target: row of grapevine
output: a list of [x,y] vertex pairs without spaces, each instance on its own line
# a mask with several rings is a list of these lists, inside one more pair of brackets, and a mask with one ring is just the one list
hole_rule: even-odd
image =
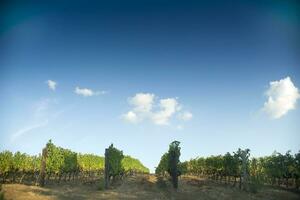
[[288,187],[293,184],[298,190],[300,185],[300,151],[293,156],[289,150],[286,154],[281,154],[277,152],[273,153],[271,156],[267,156],[258,158],[252,158],[250,168],[250,173],[254,176],[258,176],[265,182],[274,185],[274,184],[279,185],[284,185]]
[[15,182],[17,178],[21,175],[20,181],[21,183],[26,174],[31,174],[33,177],[38,175],[38,173],[41,161],[41,157],[39,156],[30,156],[24,153],[16,152],[14,155],[12,152],[8,151],[2,151],[4,152],[0,152],[0,176],[1,182],[5,182],[6,180],[11,179],[11,181]]
[[222,181],[226,183],[233,183],[234,186],[238,179],[240,188],[248,184],[248,186],[254,184],[269,184],[282,186],[299,188],[300,166],[300,152],[294,155],[292,155],[289,150],[286,154],[282,154],[275,152],[270,156],[255,158],[250,159],[250,150],[248,149],[244,150],[238,149],[238,151],[232,153],[227,153],[223,155],[205,157],[199,157],[183,163],[183,173],[193,175],[204,176],[216,180]]
[[108,147],[110,148],[105,149],[105,180],[104,178],[105,189],[108,189],[110,184],[111,178],[114,180],[116,180],[117,176],[118,178],[122,178],[124,174],[124,169],[122,165],[122,161],[124,157],[123,152],[120,150],[112,146],[114,145],[112,144]]
[[[76,153],[70,150],[55,146],[50,139],[45,148],[46,150],[45,176],[46,182],[53,181],[59,182],[63,180],[65,181],[74,180],[88,181],[93,180],[103,174],[105,162],[103,157],[97,155]],[[42,155],[35,156],[31,156],[24,153],[17,152],[13,154],[12,152],[4,151],[0,153],[0,182],[25,182],[37,183],[37,182],[41,167]],[[126,156],[121,161],[121,165],[124,174],[130,174],[131,172],[142,173],[149,173],[149,169],[143,166],[139,160]]]
[[105,149],[105,175],[104,184],[106,189],[108,189],[110,184],[111,180],[116,180],[116,178],[121,178],[125,175],[132,175],[136,173],[149,173],[149,169],[142,165],[142,163],[137,159],[132,158],[129,156],[124,156],[122,151],[116,148],[115,148],[112,143],[109,147],[109,148]]
[[178,176],[180,176],[182,172],[180,160],[179,161],[180,154],[180,150],[181,148],[179,146],[180,142],[176,141],[174,141],[169,145],[169,149],[167,153],[163,154],[159,163],[155,171],[156,174],[159,175],[165,176],[168,173],[171,178],[173,186],[176,190],[178,187]]
[[149,173],[149,169],[144,166],[138,159],[133,158],[129,156],[124,156],[124,158],[122,160],[122,165],[124,169],[125,173],[131,175],[137,173]]

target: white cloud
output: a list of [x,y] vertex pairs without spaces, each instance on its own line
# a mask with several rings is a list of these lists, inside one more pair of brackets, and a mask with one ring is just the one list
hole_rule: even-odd
[[47,86],[48,84],[49,89],[55,91],[57,86],[57,82],[56,82],[52,80],[48,80],[47,82],[46,80]]
[[155,96],[154,94],[146,93],[137,93],[135,96],[128,98],[128,102],[132,107],[133,105],[133,109],[128,112],[122,116],[124,120],[125,120],[132,123],[136,123],[141,121],[145,118],[149,118],[152,114],[152,110],[154,102]]
[[138,93],[132,97],[128,99],[128,103],[133,107],[130,111],[125,114],[121,115],[123,119],[129,122],[134,123],[140,122],[144,120],[149,120],[153,123],[157,125],[169,125],[171,119],[175,114],[176,113],[180,111],[181,107],[176,98],[172,98],[160,99],[158,104],[154,100],[158,99],[154,94],[148,93]]
[[263,110],[273,119],[277,119],[285,115],[289,111],[295,109],[296,103],[300,96],[298,88],[296,88],[290,78],[291,77],[287,77],[278,81],[273,81],[269,83],[270,85],[269,89],[266,92],[268,99],[264,104]]
[[123,115],[123,117],[125,120],[129,122],[134,123],[138,122],[138,118],[135,112],[131,111],[129,111],[129,112]]
[[169,99],[164,99],[160,100],[160,105],[161,110],[155,113],[153,113],[153,115],[152,119],[155,124],[160,125],[167,125],[169,124],[169,120],[175,112],[179,110],[179,106],[177,100],[173,98],[167,98]]
[[178,117],[180,120],[187,121],[191,120],[193,118],[193,114],[191,112],[187,111],[184,112],[179,114]]
[[74,92],[79,95],[81,95],[86,97],[90,96],[94,96],[102,94],[106,94],[108,92],[106,91],[94,91],[90,89],[86,88],[82,88],[76,87]]
[[134,97],[130,98],[129,98],[128,102],[133,106],[134,106],[134,110],[137,112],[150,112],[152,109],[153,104],[155,95],[154,94],[146,93],[137,93]]

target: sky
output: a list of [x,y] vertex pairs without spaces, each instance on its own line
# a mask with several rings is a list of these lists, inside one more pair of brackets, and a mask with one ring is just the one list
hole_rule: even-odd
[[195,157],[222,154],[235,151],[239,148],[250,148],[252,156],[271,155],[275,150],[282,153],[291,150],[293,154],[300,150],[300,102],[300,4],[296,1],[141,1],[99,1],[86,3],[82,1],[37,2],[33,1],[6,1],[0,5],[0,150],[21,151],[30,154],[38,154],[50,138],[57,145],[79,152],[103,155],[104,149],[112,143],[126,154],[137,158],[153,171],[163,153],[168,150],[168,146],[174,139],[181,142],[181,160],[188,160]]

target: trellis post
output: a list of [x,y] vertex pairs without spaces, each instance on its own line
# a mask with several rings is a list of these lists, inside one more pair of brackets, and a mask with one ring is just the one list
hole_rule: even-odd
[[47,147],[45,147],[44,149],[43,147],[42,153],[41,168],[40,167],[39,181],[38,181],[40,186],[43,187],[45,184],[46,168],[47,152]]
[[105,174],[105,181],[104,179],[105,183],[105,189],[108,189],[109,185],[109,178],[110,180],[109,173],[109,150],[107,147],[105,150],[105,172],[104,170]]

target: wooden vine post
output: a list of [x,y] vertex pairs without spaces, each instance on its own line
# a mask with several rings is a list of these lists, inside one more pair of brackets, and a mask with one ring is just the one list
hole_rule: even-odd
[[242,151],[241,155],[242,163],[241,180],[241,184],[240,188],[242,188],[244,190],[248,190],[248,183],[249,179],[247,169],[247,165],[249,161],[248,162],[249,156],[249,150],[245,149],[247,150]]
[[105,150],[105,181],[104,179],[105,183],[105,189],[108,189],[109,187],[109,180],[110,182],[109,178],[110,180],[109,173],[109,150],[107,147]]
[[39,181],[38,181],[40,186],[43,187],[45,184],[46,168],[47,152],[47,147],[45,147],[42,152],[41,169],[40,167]]

